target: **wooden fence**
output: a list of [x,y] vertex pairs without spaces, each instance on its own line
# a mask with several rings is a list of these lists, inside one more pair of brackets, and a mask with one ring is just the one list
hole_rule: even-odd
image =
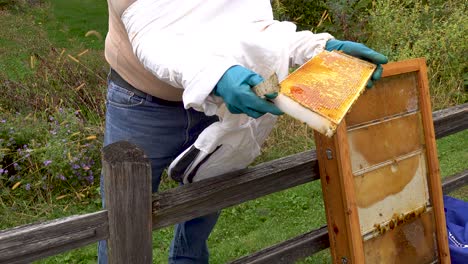
[[[106,210],[83,215],[77,215],[45,222],[26,225],[0,231],[0,263],[23,263],[54,255],[106,239],[110,245],[109,256],[111,263],[151,263],[152,246],[151,231],[213,212],[276,192],[319,179],[316,155],[314,150],[304,152],[261,164],[254,167],[172,189],[151,196],[150,187],[149,162],[142,151],[127,142],[118,142],[103,149],[103,168],[105,180]],[[291,263],[329,247],[327,228],[325,226],[234,261],[230,263]],[[468,128],[468,103],[434,112],[433,116],[436,138],[444,137]],[[448,193],[468,183],[468,169],[455,175],[446,178],[443,182],[443,193]]]

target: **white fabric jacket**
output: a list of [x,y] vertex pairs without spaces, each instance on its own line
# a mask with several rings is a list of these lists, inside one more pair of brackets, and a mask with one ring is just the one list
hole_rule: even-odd
[[[276,118],[271,115],[265,115],[256,120],[243,115],[233,115],[226,111],[222,99],[212,94],[212,90],[226,70],[235,65],[241,65],[254,71],[266,79],[275,71],[280,81],[287,76],[290,64],[301,65],[324,49],[326,41],[334,37],[327,33],[315,34],[309,31],[296,32],[296,26],[289,22],[280,22],[273,19],[271,4],[268,0],[138,0],[128,7],[122,15],[122,20],[127,31],[135,54],[142,64],[159,79],[183,90],[183,100],[185,108],[192,107],[209,115],[218,114],[222,120],[203,131],[194,146],[209,154],[219,145],[231,146],[231,151],[216,150],[225,153],[212,167],[222,164],[223,169],[215,169],[214,175],[247,166],[260,152],[260,147],[273,126]],[[243,161],[234,160],[234,155],[245,155]],[[205,176],[211,174],[205,171]]]

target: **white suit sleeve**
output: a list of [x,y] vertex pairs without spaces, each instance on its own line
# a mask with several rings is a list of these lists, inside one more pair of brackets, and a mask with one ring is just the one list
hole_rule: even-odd
[[310,31],[299,31],[294,34],[290,40],[290,47],[289,45],[290,53],[290,58],[293,65],[299,65],[299,66],[303,64],[324,50],[327,41],[334,38],[333,36],[327,33],[321,33],[315,34]]
[[[136,55],[147,70],[151,72],[161,80],[170,84],[175,87],[184,88],[183,99],[184,105],[187,109],[191,107],[197,110],[202,111],[209,115],[215,114],[217,105],[206,100],[225,71],[236,63],[232,59],[215,54],[206,51],[206,47],[202,47],[198,44],[188,38],[182,38],[163,36],[160,34],[146,34],[144,40],[136,41],[132,43]],[[158,40],[162,37],[166,39],[163,41]]]
[[179,29],[180,20],[175,16],[164,14],[169,13],[173,14],[177,9],[162,10],[160,2],[142,1],[137,1],[123,13],[121,19],[127,31],[134,53],[144,67],[159,79],[175,87],[184,89],[183,100],[186,109],[192,107],[209,115],[214,115],[219,103],[208,97],[221,77],[227,69],[237,63],[230,57],[218,52],[213,52],[213,48],[220,45],[217,43],[212,43],[214,31],[183,30]]

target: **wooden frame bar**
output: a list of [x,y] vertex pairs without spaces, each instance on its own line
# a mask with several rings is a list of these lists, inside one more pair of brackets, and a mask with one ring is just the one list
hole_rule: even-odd
[[319,133],[314,131],[317,150],[322,191],[325,203],[325,209],[327,216],[328,232],[334,235],[330,235],[330,245],[332,258],[334,263],[363,263],[364,259],[364,251],[359,226],[359,222],[353,185],[353,178],[347,141],[347,134],[345,121],[342,121],[333,137],[329,138]]
[[435,225],[436,223],[437,244],[439,252],[439,261],[443,264],[450,264],[450,255],[448,243],[448,238],[446,228],[446,224],[441,183],[439,164],[436,147],[434,127],[433,124],[428,81],[426,63],[425,59],[418,59],[410,62],[419,65],[418,76],[419,86],[419,93],[420,99],[422,120],[424,129],[426,153],[427,157],[428,167],[429,194],[434,209]]

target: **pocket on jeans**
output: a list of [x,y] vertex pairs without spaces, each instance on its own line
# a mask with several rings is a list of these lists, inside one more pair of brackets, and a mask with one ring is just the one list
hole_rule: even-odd
[[136,95],[132,92],[125,89],[115,84],[116,83],[109,82],[107,94],[107,103],[114,106],[126,108],[139,106],[143,104],[145,101],[145,99],[140,97]]

